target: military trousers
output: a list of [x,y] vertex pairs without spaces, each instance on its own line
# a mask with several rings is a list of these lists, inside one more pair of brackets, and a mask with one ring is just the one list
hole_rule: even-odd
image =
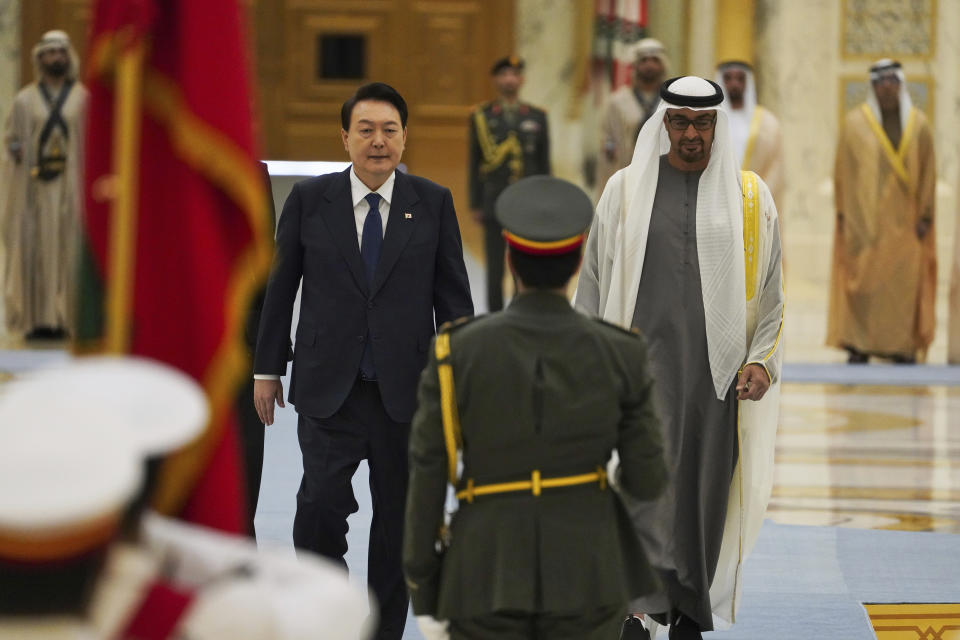
[[449,628],[451,640],[488,640],[494,638],[498,640],[617,640],[627,609],[626,603],[580,612],[538,613],[501,611],[466,619],[451,619]]
[[484,222],[484,239],[486,270],[487,290],[488,312],[502,311],[504,304],[503,281],[505,270],[504,266],[506,245],[501,226],[491,215]]

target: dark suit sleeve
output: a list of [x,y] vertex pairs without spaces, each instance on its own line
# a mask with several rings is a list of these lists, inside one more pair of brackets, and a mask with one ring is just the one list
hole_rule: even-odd
[[636,344],[626,345],[633,348],[624,349],[626,372],[626,383],[621,402],[622,415],[617,449],[620,457],[619,485],[625,493],[638,500],[648,500],[657,497],[665,487],[667,480],[667,471],[664,460],[662,430],[654,402],[653,381],[648,372],[648,362],[645,344],[642,338],[637,337],[630,340]]
[[436,546],[440,529],[443,524],[447,482],[447,460],[441,416],[439,383],[434,348],[431,343],[429,362],[421,375],[418,393],[418,407],[412,421],[409,450],[409,479],[403,540],[403,567],[414,613],[418,615],[436,615],[442,557],[437,553]]
[[434,274],[433,302],[437,327],[446,322],[466,316],[472,316],[474,312],[470,288],[463,257],[463,250],[459,227],[450,191],[445,188],[441,204],[439,237]]
[[483,201],[482,184],[479,178],[479,170],[481,159],[481,150],[478,140],[474,114],[472,112],[469,118],[469,160],[468,179],[470,207],[477,210],[483,206]]
[[286,371],[290,331],[294,302],[302,274],[303,247],[300,236],[300,224],[302,209],[299,185],[294,186],[284,205],[277,228],[275,257],[261,313],[253,373],[283,375]]

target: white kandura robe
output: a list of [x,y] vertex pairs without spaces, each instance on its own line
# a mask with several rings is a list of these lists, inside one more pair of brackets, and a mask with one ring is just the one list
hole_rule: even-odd
[[[742,363],[760,363],[766,368],[773,383],[762,401],[738,401],[739,431],[739,454],[728,494],[728,503],[719,557],[709,592],[715,627],[722,628],[734,622],[739,599],[743,563],[758,535],[772,487],[774,443],[779,411],[779,382],[782,353],[781,333],[784,298],[782,285],[777,211],[768,187],[760,180],[758,245],[752,248],[756,253],[754,287],[749,301],[744,294],[746,350],[740,355]],[[640,228],[642,236],[628,243],[620,237],[630,225],[625,222],[623,208],[624,181],[629,171],[623,169],[612,177],[597,207],[597,214],[590,232],[575,301],[577,308],[592,315],[602,316],[605,307],[618,308],[629,293],[610,287],[622,259],[619,253],[624,245],[646,247],[650,217]],[[642,266],[640,272],[627,276],[625,285],[637,292],[642,275]],[[742,223],[732,238],[740,238],[736,253],[743,257]],[[739,269],[728,268],[726,277],[741,278]],[[665,528],[652,523],[653,535],[664,535]],[[638,300],[631,317],[635,317],[640,305],[651,302]],[[723,204],[705,203],[703,211]],[[741,285],[732,289],[744,291],[746,286]],[[701,225],[699,204],[697,226]]]

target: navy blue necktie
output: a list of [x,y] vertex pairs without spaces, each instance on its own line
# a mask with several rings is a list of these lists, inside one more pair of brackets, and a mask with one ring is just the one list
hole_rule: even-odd
[[[381,215],[378,208],[381,197],[376,193],[370,193],[364,198],[369,204],[369,210],[364,223],[361,240],[361,255],[366,268],[367,280],[372,293],[373,280],[380,254],[383,240],[383,229]],[[368,333],[360,366],[360,371],[363,378],[370,380],[377,379],[374,365],[369,333]]]

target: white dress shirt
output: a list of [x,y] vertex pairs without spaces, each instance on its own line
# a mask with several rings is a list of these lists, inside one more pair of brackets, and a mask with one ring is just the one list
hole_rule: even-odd
[[[365,199],[368,194],[374,192],[381,196],[381,201],[378,206],[382,222],[382,233],[385,234],[395,181],[395,172],[392,172],[385,182],[375,190],[372,190],[363,183],[352,168],[349,173],[352,199],[357,235],[358,246],[362,248],[362,236],[365,220],[370,210],[370,206]],[[281,376],[270,374],[255,374],[253,379],[262,380],[279,380]]]

